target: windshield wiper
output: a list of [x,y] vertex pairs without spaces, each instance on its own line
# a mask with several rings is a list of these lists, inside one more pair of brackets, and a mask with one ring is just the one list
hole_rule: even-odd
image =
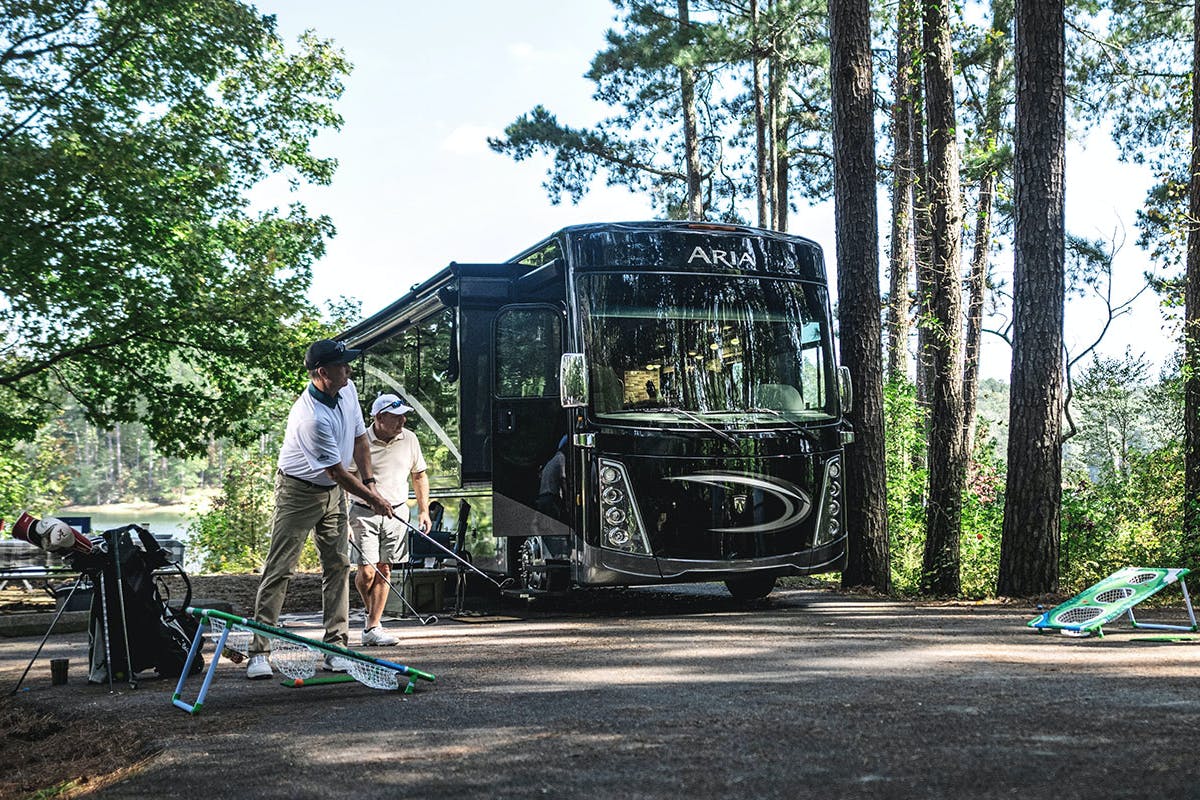
[[635,409],[641,411],[656,411],[674,413],[681,415],[712,431],[728,442],[733,444],[737,444],[737,439],[731,435],[709,423],[697,415],[693,412],[677,407],[650,407]]
[[786,417],[781,411],[774,409],[762,407],[751,407],[744,410],[753,413],[762,413],[772,415],[792,425],[807,436],[811,441],[816,442],[818,438],[815,433],[806,426],[795,420]]

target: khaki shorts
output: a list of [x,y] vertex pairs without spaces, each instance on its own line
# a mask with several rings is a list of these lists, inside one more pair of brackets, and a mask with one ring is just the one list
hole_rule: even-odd
[[[401,563],[407,560],[408,546],[407,531],[398,519],[385,517],[375,514],[372,510],[357,503],[350,502],[349,524],[352,540],[358,548],[358,552],[351,548],[351,558],[358,564],[386,564]],[[408,510],[402,506],[401,511]]]

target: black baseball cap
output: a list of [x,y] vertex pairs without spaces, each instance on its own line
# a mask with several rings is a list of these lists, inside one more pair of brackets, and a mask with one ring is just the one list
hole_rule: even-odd
[[305,359],[305,366],[309,371],[325,365],[350,363],[361,355],[362,350],[348,348],[343,341],[324,339],[317,341],[310,345],[306,352]]

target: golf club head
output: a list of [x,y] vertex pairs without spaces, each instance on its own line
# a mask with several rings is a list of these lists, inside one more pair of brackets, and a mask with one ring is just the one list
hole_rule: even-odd
[[24,511],[13,526],[13,536],[50,552],[61,552],[72,551],[85,554],[93,550],[93,541],[60,519],[52,518],[39,519]]
[[40,548],[43,546],[41,536],[37,529],[38,520],[26,511],[23,511],[14,524],[12,530],[12,534],[13,538],[32,544]]

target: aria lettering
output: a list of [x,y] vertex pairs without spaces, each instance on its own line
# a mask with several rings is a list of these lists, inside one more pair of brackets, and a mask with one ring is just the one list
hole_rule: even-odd
[[689,257],[687,263],[691,264],[696,261],[701,261],[709,265],[722,265],[734,268],[745,266],[754,267],[756,263],[752,252],[746,252],[739,255],[735,252],[714,249],[708,250],[700,246],[696,246]]

